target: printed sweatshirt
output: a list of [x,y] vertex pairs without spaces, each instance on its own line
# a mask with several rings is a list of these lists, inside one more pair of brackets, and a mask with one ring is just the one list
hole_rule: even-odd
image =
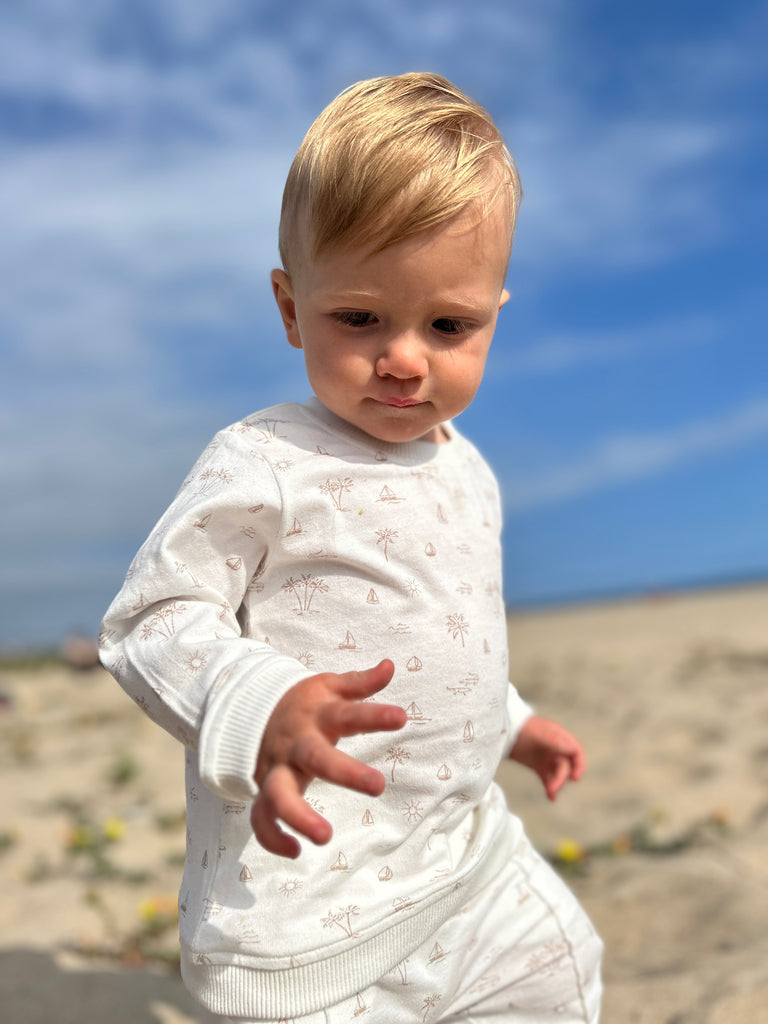
[[[193,995],[217,1014],[278,1019],[310,1013],[349,997],[390,971],[489,880],[510,855],[522,831],[492,777],[531,711],[508,681],[506,622],[501,583],[500,504],[495,477],[474,447],[449,425],[446,444],[379,442],[338,418],[313,398],[304,405],[284,404],[259,412],[220,432],[203,452],[172,504],[138,553],[101,627],[101,661],[147,714],[186,746],[187,855],[179,902],[183,976]],[[385,794],[375,799],[315,779],[305,797],[334,827],[327,847],[303,841],[300,857],[292,862],[262,850],[249,823],[250,802],[258,792],[254,775],[262,734],[275,705],[293,684],[318,672],[369,668],[389,657],[397,668],[390,684],[372,699],[404,707],[408,720],[403,730],[345,738],[338,747],[385,773]]]

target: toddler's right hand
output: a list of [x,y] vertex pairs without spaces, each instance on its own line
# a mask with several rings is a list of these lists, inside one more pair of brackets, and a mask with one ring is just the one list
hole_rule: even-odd
[[257,763],[255,778],[260,790],[251,809],[251,823],[258,842],[268,851],[289,858],[296,858],[301,850],[298,841],[280,828],[278,818],[316,844],[326,844],[332,836],[331,825],[304,800],[303,795],[311,780],[316,777],[376,797],[385,789],[385,778],[380,772],[335,748],[339,738],[364,733],[401,729],[406,723],[406,711],[394,705],[365,703],[364,699],[383,689],[394,675],[394,664],[386,659],[375,667],[361,672],[323,673],[309,677],[290,688],[276,706],[266,726]]

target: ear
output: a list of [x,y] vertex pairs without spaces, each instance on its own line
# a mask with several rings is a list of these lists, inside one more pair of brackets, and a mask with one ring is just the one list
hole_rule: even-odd
[[271,281],[274,294],[289,344],[301,350],[302,344],[297,322],[294,295],[291,279],[283,269],[274,269],[271,274]]
[[499,311],[508,302],[510,298],[510,294],[508,290],[504,288],[501,293],[499,304]]

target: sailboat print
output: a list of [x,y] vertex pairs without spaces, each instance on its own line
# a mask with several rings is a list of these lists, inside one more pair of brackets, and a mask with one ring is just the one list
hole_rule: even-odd
[[297,535],[302,533],[302,527],[296,518],[294,518],[292,527],[288,532],[287,530],[286,536],[292,536]]
[[368,1008],[360,994],[357,994],[357,1007],[352,1016],[357,1017],[367,1012]]
[[400,500],[394,492],[386,485],[385,485],[380,492],[378,501],[396,502]]
[[362,818],[361,823],[363,826],[370,827],[375,824],[373,816],[370,810],[366,809]]
[[383,882],[391,880],[393,876],[393,873],[391,869],[388,865],[386,865],[380,869],[378,873],[378,879]]
[[247,865],[243,865],[242,869],[239,875],[239,880],[242,882],[246,882],[252,880],[253,877],[251,872]]
[[426,718],[418,704],[415,702],[411,702],[406,708],[406,714],[409,721],[413,724],[423,724],[432,720]]
[[415,655],[410,658],[406,665],[406,667],[409,672],[413,672],[420,671],[423,667],[423,662]]
[[445,953],[440,945],[436,941],[431,951],[428,961],[429,964],[433,964],[438,962],[445,958]]
[[437,773],[437,778],[442,781],[447,781],[452,777],[452,773],[450,768],[446,764],[442,764]]
[[345,854],[341,851],[339,851],[338,857],[330,869],[332,871],[348,870],[349,865]]
[[357,645],[353,635],[348,629],[344,640],[338,644],[338,649],[342,649],[353,650],[357,649]]
[[463,732],[463,742],[468,743],[473,742],[474,738],[474,730],[473,723],[468,720],[465,725]]

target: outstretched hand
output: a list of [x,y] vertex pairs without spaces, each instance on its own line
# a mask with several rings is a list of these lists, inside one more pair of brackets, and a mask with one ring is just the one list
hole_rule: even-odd
[[259,792],[252,806],[251,823],[258,842],[269,852],[291,858],[297,857],[301,849],[297,839],[283,831],[278,822],[283,822],[316,844],[326,844],[332,836],[332,826],[305,801],[303,794],[314,777],[363,793],[378,797],[385,789],[385,778],[380,772],[335,748],[339,739],[357,734],[400,729],[406,724],[406,711],[394,705],[365,703],[364,699],[383,689],[394,675],[394,664],[386,659],[374,668],[340,674],[323,673],[312,676],[291,687],[278,702],[265,728],[255,774]]
[[548,799],[555,800],[558,793],[567,781],[577,781],[583,774],[586,764],[585,754],[580,742],[555,721],[532,715],[524,724],[510,753],[510,758],[534,770],[542,780]]

